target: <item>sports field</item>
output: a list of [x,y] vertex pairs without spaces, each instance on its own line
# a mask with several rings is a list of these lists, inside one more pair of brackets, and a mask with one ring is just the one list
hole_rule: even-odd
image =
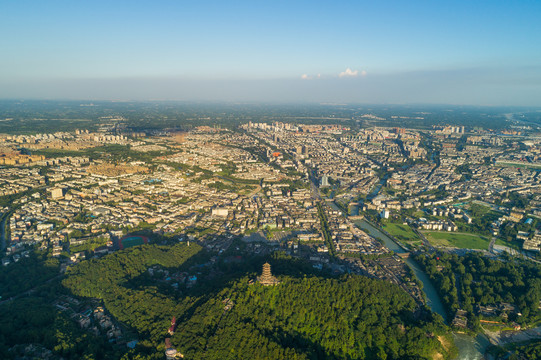
[[487,250],[491,240],[486,237],[470,233],[439,232],[435,231],[428,231],[423,233],[429,242],[434,246],[440,246],[461,248],[468,249],[478,249]]
[[146,244],[148,243],[148,238],[144,236],[141,236],[138,235],[134,236],[126,236],[122,238],[119,242],[119,249],[123,249],[139,245]]

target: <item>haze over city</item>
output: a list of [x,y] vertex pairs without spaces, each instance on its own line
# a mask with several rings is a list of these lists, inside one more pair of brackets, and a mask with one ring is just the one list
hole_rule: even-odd
[[538,20],[541,4],[534,1],[377,2],[357,1],[295,1],[252,2],[244,1],[163,1],[156,3],[117,1],[112,4],[101,1],[86,3],[59,1],[18,1],[0,3],[0,47],[0,98],[150,100],[286,102],[427,103],[488,105],[541,105],[541,48],[535,45],[541,36],[541,26]]
[[20,0],[0,2],[0,359],[131,360],[263,359],[268,360],[541,360],[541,45],[541,0],[360,1],[214,1],[204,0],[112,1]]

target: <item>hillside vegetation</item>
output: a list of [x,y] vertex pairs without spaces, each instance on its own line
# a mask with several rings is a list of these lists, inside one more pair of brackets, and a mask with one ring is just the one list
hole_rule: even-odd
[[332,278],[317,276],[279,276],[281,284],[270,288],[248,282],[255,274],[248,272],[225,283],[221,281],[206,283],[204,292],[187,289],[174,293],[163,291],[143,276],[149,266],[159,265],[172,271],[186,269],[201,250],[198,245],[186,246],[181,244],[173,246],[146,245],[118,252],[101,259],[84,262],[71,269],[62,284],[76,295],[102,299],[107,310],[118,320],[137,331],[141,342],[125,357],[141,359],[162,359],[165,339],[171,316],[177,316],[177,329],[171,340],[173,345],[189,359],[427,359],[438,353],[448,356],[436,336],[445,333],[445,328],[440,319],[424,309],[417,309],[414,300],[399,288],[388,283],[359,276]]

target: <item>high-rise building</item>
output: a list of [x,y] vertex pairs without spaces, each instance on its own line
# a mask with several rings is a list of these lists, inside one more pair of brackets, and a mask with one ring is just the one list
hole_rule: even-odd
[[329,179],[327,175],[323,175],[321,179],[320,187],[323,187],[330,186],[329,181]]

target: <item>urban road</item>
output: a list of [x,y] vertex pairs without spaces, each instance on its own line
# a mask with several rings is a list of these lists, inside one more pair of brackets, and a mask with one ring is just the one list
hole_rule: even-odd
[[5,229],[6,222],[8,217],[7,214],[2,214],[2,219],[0,222],[0,253],[1,253],[5,250],[6,246],[6,242]]

